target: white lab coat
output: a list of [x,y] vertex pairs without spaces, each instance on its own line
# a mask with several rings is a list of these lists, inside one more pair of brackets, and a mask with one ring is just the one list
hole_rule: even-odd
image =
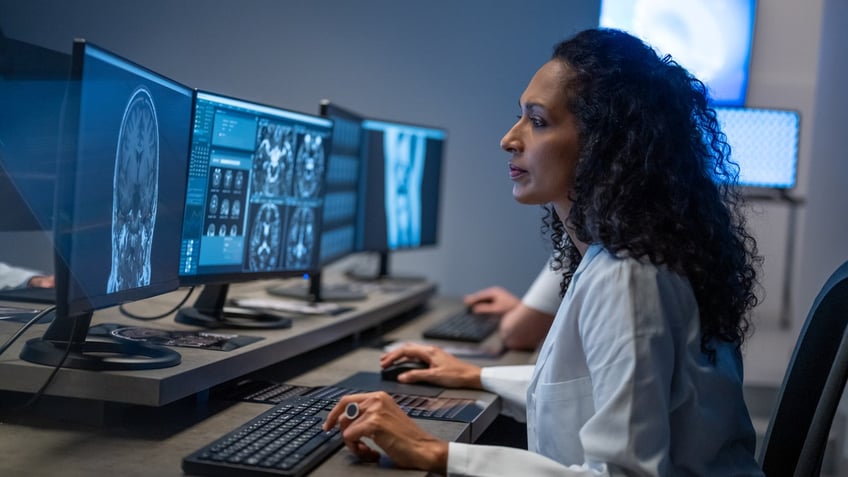
[[597,245],[590,247],[577,270],[534,366],[485,368],[481,379],[485,388],[502,395],[505,413],[515,415],[526,407],[529,451],[500,447],[450,443],[447,474],[459,476],[517,475],[598,476],[762,476],[754,457],[755,435],[742,395],[741,357],[732,344],[716,343],[716,365],[710,363],[700,349],[698,309],[689,281],[663,268],[630,259],[617,259]]
[[550,262],[547,262],[534,281],[522,297],[521,300],[523,304],[538,311],[552,315],[555,315],[561,302],[560,295],[560,284],[562,277],[562,273],[552,270]]
[[32,277],[43,274],[37,271],[24,268],[11,266],[0,261],[0,290],[5,289],[17,288],[24,287]]

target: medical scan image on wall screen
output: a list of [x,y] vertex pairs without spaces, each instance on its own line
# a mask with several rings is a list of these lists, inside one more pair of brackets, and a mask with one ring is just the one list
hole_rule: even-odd
[[203,281],[203,276],[218,275],[236,279],[251,275],[297,270],[307,270],[317,262],[321,211],[323,205],[325,170],[333,123],[327,119],[199,91],[196,96],[180,273],[185,281]]

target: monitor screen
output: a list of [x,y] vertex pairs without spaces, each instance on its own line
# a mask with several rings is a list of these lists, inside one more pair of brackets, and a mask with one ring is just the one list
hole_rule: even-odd
[[191,89],[89,43],[77,41],[74,46],[74,66],[79,72],[78,106],[69,108],[67,154],[60,158],[56,243],[72,279],[67,298],[70,311],[105,307],[170,291],[178,286],[179,234],[183,214],[192,100]]
[[727,108],[717,107],[716,111],[720,127],[727,137],[727,141],[731,148],[731,160],[739,166],[739,174],[738,185],[744,186],[783,189],[790,189],[796,185],[799,144],[799,116],[797,112],[786,110],[743,108]]
[[624,30],[642,39],[662,54],[670,54],[674,59],[707,85],[714,105],[726,106],[744,106],[746,96],[756,8],[755,0],[601,0],[600,26]]
[[198,90],[195,98],[191,143],[191,154],[186,192],[180,261],[180,278],[183,283],[220,283],[294,275],[316,269],[319,257],[319,242],[325,193],[326,162],[332,141],[333,120]]
[[321,115],[330,118],[334,121],[333,141],[329,156],[326,185],[326,198],[324,206],[320,251],[320,264],[325,265],[356,251],[357,213],[359,201],[359,179],[362,160],[361,155],[363,131],[362,127],[363,117],[330,102],[324,101],[321,105]]
[[0,112],[0,200],[5,210],[0,216],[0,231],[35,230],[52,230],[56,172],[56,157],[59,144],[60,111],[67,87],[71,63],[70,55],[4,37],[0,34]]
[[357,235],[357,249],[364,251],[386,251],[415,248],[437,244],[440,203],[440,188],[441,170],[446,138],[446,130],[396,122],[367,119],[362,124],[364,135],[362,148],[363,170],[360,182],[360,224]]
[[173,366],[180,362],[180,354],[168,348],[148,346],[123,340],[86,340],[93,310],[153,296],[176,289],[178,285],[179,233],[183,215],[192,101],[192,90],[174,81],[83,40],[74,41],[68,93],[65,98],[57,172],[54,230],[56,285],[56,315],[42,338],[30,339],[20,354],[22,359],[43,364],[93,369],[143,369]]

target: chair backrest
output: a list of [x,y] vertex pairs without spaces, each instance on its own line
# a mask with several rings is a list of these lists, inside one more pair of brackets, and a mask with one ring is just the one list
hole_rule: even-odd
[[815,299],[796,343],[761,450],[759,461],[766,476],[800,476],[807,477],[819,475],[822,460],[832,422],[848,376],[848,289],[848,262],[841,265],[829,278]]

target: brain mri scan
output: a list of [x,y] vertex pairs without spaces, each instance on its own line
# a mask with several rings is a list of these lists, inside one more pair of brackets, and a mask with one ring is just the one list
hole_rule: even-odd
[[279,268],[279,260],[281,248],[281,240],[282,220],[280,212],[276,205],[269,203],[264,203],[258,209],[252,221],[248,253],[249,257],[248,266],[251,271],[273,271]]
[[311,264],[311,260],[313,245],[315,239],[314,232],[314,213],[311,208],[299,207],[295,211],[290,220],[288,238],[286,248],[286,266],[290,269],[307,269]]
[[253,190],[265,196],[273,196],[288,195],[292,180],[294,164],[294,133],[291,128],[279,124],[267,123],[259,127],[259,144],[256,151],[254,165]]
[[306,134],[298,150],[296,162],[296,166],[299,172],[297,178],[296,187],[298,196],[304,198],[310,198],[314,197],[321,192],[320,188],[321,180],[325,165],[325,159],[322,136],[318,135],[314,135]]
[[151,273],[151,253],[157,213],[159,169],[159,132],[156,111],[152,95],[146,87],[137,87],[127,102],[118,136],[113,183],[113,197],[111,241],[112,245],[111,268],[107,286],[107,293],[150,285]]

